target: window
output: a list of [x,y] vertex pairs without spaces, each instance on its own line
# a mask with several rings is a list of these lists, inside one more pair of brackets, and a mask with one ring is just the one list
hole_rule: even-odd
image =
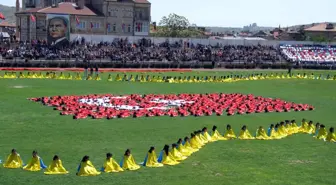
[[148,23],[137,22],[135,25],[136,26],[135,31],[136,32],[148,32],[149,29],[148,24]]
[[131,31],[131,25],[128,25],[127,29],[130,34]]
[[143,23],[142,26],[142,32],[148,32],[148,23]]
[[111,17],[117,17],[118,9],[114,8],[112,9],[110,9],[108,10],[110,18]]
[[116,32],[116,24],[114,22],[112,29],[113,32]]
[[100,23],[94,22],[93,21],[92,26],[94,29],[99,29],[100,27]]
[[111,24],[108,23],[107,26],[107,31],[110,32],[111,32]]
[[86,27],[86,22],[82,21],[81,20],[77,26],[78,29],[85,29]]
[[142,11],[140,11],[139,14],[139,18],[142,19],[143,15]]

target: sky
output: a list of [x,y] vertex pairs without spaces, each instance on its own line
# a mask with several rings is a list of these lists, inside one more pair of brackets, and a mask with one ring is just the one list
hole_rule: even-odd
[[[151,10],[152,16],[152,21],[159,22],[163,16],[167,16],[171,13],[175,13],[186,17],[191,23],[195,23],[199,26],[212,26],[235,27],[242,27],[249,24],[256,23],[260,26],[284,27],[294,25],[315,23],[318,22],[336,22],[336,0],[149,0],[152,4]],[[0,0],[0,4],[15,6],[15,0]]]

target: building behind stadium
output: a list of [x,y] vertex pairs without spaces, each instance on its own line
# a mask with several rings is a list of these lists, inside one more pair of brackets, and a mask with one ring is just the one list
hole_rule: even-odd
[[150,31],[151,11],[151,3],[146,0],[22,0],[22,10],[16,13],[17,21],[17,36],[21,41],[42,40],[47,40],[49,36],[49,30],[51,26],[55,26],[51,20],[56,19],[64,21],[66,31],[65,35],[76,34],[106,35],[129,36],[148,36]]

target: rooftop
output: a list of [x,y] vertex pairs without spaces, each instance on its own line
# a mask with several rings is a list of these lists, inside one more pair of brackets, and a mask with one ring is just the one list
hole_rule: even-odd
[[63,3],[59,3],[57,7],[51,7],[51,6],[44,8],[35,8],[22,11],[18,12],[21,13],[37,13],[56,14],[62,14],[79,15],[96,16],[100,13],[98,13],[92,9],[86,6],[85,5],[83,9],[79,9],[76,4],[72,3],[65,2]]
[[0,23],[0,27],[14,27],[12,28],[16,27],[15,24],[11,24],[5,21],[1,21]]

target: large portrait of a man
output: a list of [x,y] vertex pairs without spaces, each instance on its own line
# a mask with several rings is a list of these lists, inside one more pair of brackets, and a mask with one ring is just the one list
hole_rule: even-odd
[[47,33],[48,37],[47,38],[48,44],[54,47],[63,47],[69,45],[70,31],[69,15],[64,15],[48,14],[47,17],[48,26],[47,27]]

